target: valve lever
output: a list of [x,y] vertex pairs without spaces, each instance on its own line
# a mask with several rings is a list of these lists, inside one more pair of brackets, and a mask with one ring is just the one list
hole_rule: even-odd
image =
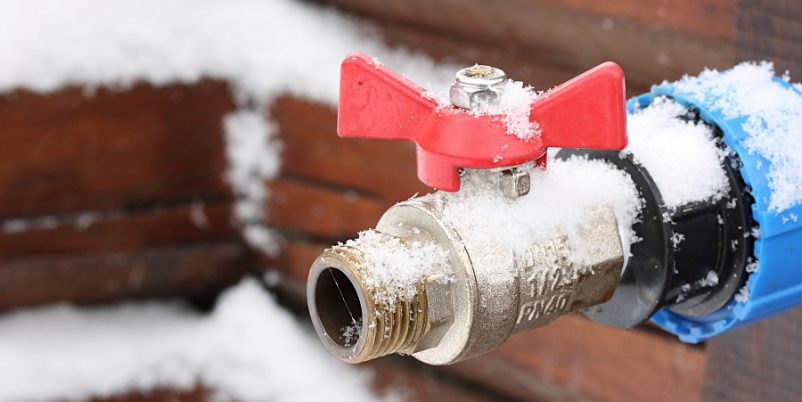
[[627,146],[624,72],[616,63],[606,62],[536,97],[530,107],[530,121],[538,123],[541,133],[526,141],[508,133],[499,116],[471,114],[456,106],[441,106],[433,99],[424,96],[425,89],[394,72],[365,54],[352,52],[342,63],[338,120],[338,136],[343,137],[411,140],[417,144],[418,177],[424,183],[441,190],[456,191],[460,188],[458,168],[492,169],[516,166],[545,157],[547,147],[585,148],[619,150]]

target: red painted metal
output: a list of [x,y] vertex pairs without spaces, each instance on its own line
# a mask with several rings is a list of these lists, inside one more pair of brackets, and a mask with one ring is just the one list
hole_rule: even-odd
[[530,120],[539,123],[541,134],[525,141],[507,133],[506,128],[497,116],[475,116],[455,107],[438,105],[436,101],[424,96],[425,89],[392,71],[365,54],[353,52],[342,62],[338,119],[338,136],[343,137],[411,140],[417,144],[418,177],[421,181],[440,190],[457,191],[460,186],[458,168],[492,168],[518,165],[532,160],[545,159],[546,149],[550,147],[588,148],[618,150],[626,146],[625,84],[623,70],[616,63],[606,62],[538,96],[531,105]]

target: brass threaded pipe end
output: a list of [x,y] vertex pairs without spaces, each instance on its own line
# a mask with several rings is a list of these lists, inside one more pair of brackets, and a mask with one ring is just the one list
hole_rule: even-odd
[[335,246],[325,251],[312,265],[307,284],[307,299],[310,313],[316,332],[328,350],[340,359],[350,363],[360,363],[394,353],[409,354],[415,352],[417,345],[429,329],[428,308],[425,279],[416,285],[414,296],[397,298],[388,303],[389,290],[384,286],[368,287],[372,268],[365,264],[358,249],[347,246]]

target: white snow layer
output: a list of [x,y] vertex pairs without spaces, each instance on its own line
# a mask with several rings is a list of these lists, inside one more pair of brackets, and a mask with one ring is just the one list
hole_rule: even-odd
[[629,142],[625,152],[631,153],[634,159],[647,169],[658,188],[668,209],[678,207],[694,201],[717,200],[727,194],[728,182],[722,163],[725,154],[717,147],[711,127],[704,124],[679,119],[687,113],[687,109],[675,102],[664,98],[657,98],[648,106],[627,116],[627,125]]
[[551,239],[557,230],[568,234],[569,245],[575,253],[571,257],[581,260],[588,245],[572,244],[573,235],[585,225],[586,213],[598,206],[605,205],[611,206],[617,218],[625,253],[629,253],[629,246],[637,240],[632,227],[639,217],[641,201],[633,182],[625,173],[604,162],[575,157],[567,160],[551,160],[546,171],[536,167],[529,167],[531,190],[527,195],[512,199],[506,197],[494,188],[493,183],[470,171],[463,177],[462,188],[458,193],[439,192],[431,195],[443,214],[443,219],[458,231],[466,241],[474,242],[478,246],[488,244],[503,244],[510,247],[515,253],[521,254],[534,243]]
[[265,202],[269,192],[263,181],[276,176],[280,168],[280,144],[274,139],[275,127],[266,118],[263,110],[241,110],[227,115],[224,120],[226,143],[226,155],[229,163],[226,178],[238,196],[238,201],[234,207],[234,215],[243,227],[243,235],[248,243],[260,250],[269,254],[278,252],[277,244],[272,233],[264,224],[266,216],[265,211]]
[[480,102],[470,110],[471,114],[479,116],[486,115],[497,116],[504,125],[508,134],[512,135],[522,140],[527,141],[540,136],[540,127],[538,123],[530,120],[531,106],[539,94],[530,86],[525,85],[521,82],[508,79],[503,83],[499,97],[486,102]]
[[266,401],[318,401],[331,399],[332,395],[348,395],[348,401],[374,401],[378,399],[368,391],[369,374],[330,357],[315,338],[267,295],[254,280],[246,280],[222,295],[213,313],[203,316],[176,305],[161,303],[131,303],[107,308],[85,309],[62,305],[6,315],[0,321],[0,400],[7,402],[24,401],[81,400],[161,387],[190,390],[199,382],[211,387],[219,395],[213,400]]
[[403,241],[397,237],[388,235],[372,230],[366,230],[359,233],[358,239],[349,240],[343,245],[356,250],[360,254],[362,263],[357,265],[366,285],[378,302],[387,308],[395,309],[395,302],[405,299],[410,301],[417,293],[420,286],[426,281],[445,283],[453,281],[454,275],[449,262],[448,252],[439,245],[431,242],[417,241]]
[[690,94],[699,100],[714,99],[714,109],[721,111],[728,119],[749,115],[742,127],[749,135],[743,143],[749,151],[758,154],[771,162],[771,166],[767,173],[767,177],[771,191],[768,208],[778,214],[802,202],[802,151],[802,103],[802,96],[792,88],[787,88],[775,80],[773,65],[767,62],[757,63],[746,62],[724,72],[706,70],[697,77],[686,77],[675,84],[677,91]]
[[[530,86],[526,85],[522,82],[506,79],[499,87],[500,96],[491,98],[476,98],[470,110],[461,110],[474,116],[493,116],[495,121],[499,121],[504,125],[507,134],[515,136],[522,140],[527,141],[537,138],[541,134],[540,125],[536,122],[530,120],[531,106],[540,93]],[[439,108],[454,108],[451,102],[448,90],[438,90],[430,88],[421,95],[437,102]],[[462,109],[456,108],[454,110],[458,112]]]
[[347,53],[358,50],[377,56],[397,71],[419,82],[450,82],[454,69],[437,68],[428,58],[401,50],[389,50],[370,28],[333,10],[290,0],[232,0],[228,1],[150,0],[10,0],[4,2],[0,20],[0,50],[3,55],[3,67],[0,71],[0,93],[20,87],[40,91],[53,91],[67,85],[129,85],[137,81],[164,84],[175,82],[193,82],[205,77],[228,80],[245,100],[269,101],[281,92],[335,105],[338,96],[339,65]]
[[291,0],[233,0],[229,1],[149,0],[12,0],[4,2],[0,18],[0,53],[3,59],[0,74],[0,93],[20,88],[49,93],[71,84],[90,88],[102,85],[126,87],[140,80],[158,85],[180,82],[194,82],[202,78],[222,79],[231,83],[241,108],[225,120],[229,168],[226,176],[239,198],[235,213],[247,240],[262,251],[271,252],[277,250],[272,234],[263,224],[266,190],[263,183],[278,172],[280,150],[274,139],[275,128],[264,116],[271,101],[281,94],[286,93],[335,106],[338,98],[339,64],[349,52],[359,50],[378,57],[397,71],[420,83],[450,83],[455,69],[436,65],[427,57],[400,49],[390,49],[382,43],[373,28],[330,9]]

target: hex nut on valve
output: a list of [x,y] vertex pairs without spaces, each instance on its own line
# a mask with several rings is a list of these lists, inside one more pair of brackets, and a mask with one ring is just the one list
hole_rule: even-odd
[[486,104],[501,94],[501,87],[507,77],[504,71],[494,67],[482,65],[475,65],[460,70],[455,74],[456,81],[452,85],[449,93],[451,103],[455,106],[465,109],[475,109],[477,105]]
[[507,169],[501,172],[501,176],[499,179],[499,189],[507,198],[515,198],[523,196],[529,193],[530,189],[530,174],[524,170],[517,168],[513,168],[511,169]]

